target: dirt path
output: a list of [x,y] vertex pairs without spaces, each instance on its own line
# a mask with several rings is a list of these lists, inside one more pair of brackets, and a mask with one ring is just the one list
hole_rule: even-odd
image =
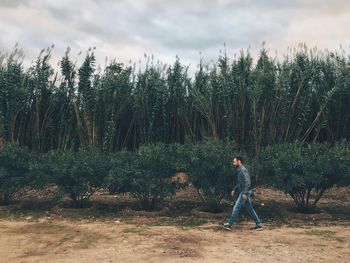
[[127,224],[118,221],[102,222],[90,222],[52,221],[39,220],[35,222],[12,221],[2,220],[0,224],[0,262],[7,262],[117,262],[209,262],[213,263],[218,262],[349,262],[350,254],[350,226],[316,226],[305,228],[275,227],[271,228],[267,226],[265,230],[261,232],[249,231],[249,225],[244,224],[238,225],[233,231],[223,231],[218,225],[208,224],[193,228],[184,228],[173,226],[155,226],[135,224]]

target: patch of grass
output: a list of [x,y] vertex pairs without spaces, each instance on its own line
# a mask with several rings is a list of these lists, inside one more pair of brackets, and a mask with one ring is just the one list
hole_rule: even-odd
[[343,246],[336,246],[336,248],[341,249],[346,248]]
[[228,231],[222,227],[222,224],[221,226],[217,225],[218,226],[214,226],[210,228],[212,230],[216,232],[230,232]]
[[127,229],[123,229],[122,232],[123,233],[129,234],[129,233],[133,234],[135,233],[137,234],[141,232],[141,228],[125,228]]
[[52,210],[52,209],[54,205],[52,202],[48,201],[25,201],[17,202],[19,201],[14,201],[11,205],[4,207],[0,207],[0,218],[2,219],[15,220],[22,220],[26,217],[30,217],[30,220],[34,220],[39,218],[45,215],[48,211]]
[[42,223],[40,224],[36,224],[31,227],[27,230],[28,233],[32,233],[32,232],[40,234],[49,234],[66,233],[67,231],[71,231],[71,229],[66,226],[59,224]]
[[350,220],[350,207],[341,203],[339,204],[330,204],[332,205],[326,204],[322,206],[322,210],[329,214],[338,219],[346,220]]
[[17,218],[19,217],[17,216],[16,216],[11,213],[9,212],[11,211],[5,210],[0,210],[0,219],[4,220],[8,220],[11,221],[16,219]]
[[153,236],[157,236],[159,234],[151,232],[150,231],[150,230],[144,227],[130,227],[132,228],[127,228],[122,230],[122,234],[131,235],[136,235],[149,237]]
[[141,234],[145,232],[145,229],[140,227],[134,227],[132,228],[127,228],[122,230],[122,233],[129,234],[129,233],[134,234]]
[[172,226],[181,227],[182,229],[186,229],[191,228],[198,227],[207,223],[208,223],[208,221],[204,219],[197,218],[191,217],[179,217],[175,218],[163,217],[164,218],[159,218],[159,220],[149,223],[150,226]]
[[332,240],[336,241],[340,243],[346,243],[346,239],[342,237],[337,236],[336,232],[328,230],[308,230],[304,232],[307,233],[305,234],[317,236]]
[[104,243],[106,243],[114,239],[112,237],[108,237],[95,232],[89,232],[83,231],[85,232],[82,232],[80,237],[79,238],[79,243],[78,241],[75,245],[76,248],[87,249],[93,246],[98,242],[101,241]]
[[10,230],[11,233],[20,234],[45,234],[49,235],[54,234],[64,234],[68,232],[71,232],[71,228],[63,225],[58,224],[46,223],[34,223],[32,224],[31,224],[20,227],[15,228]]
[[310,230],[306,230],[305,233],[305,234],[310,235],[323,237],[328,238],[332,238],[337,234],[333,231],[327,230],[319,230],[314,229]]

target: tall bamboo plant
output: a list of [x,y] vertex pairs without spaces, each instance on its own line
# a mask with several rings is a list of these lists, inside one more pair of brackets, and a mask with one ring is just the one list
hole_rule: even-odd
[[272,58],[264,46],[255,61],[249,51],[243,51],[236,57],[230,58],[224,51],[212,65],[204,64],[201,58],[197,71],[191,79],[188,73],[188,68],[181,64],[179,57],[170,67],[159,62],[155,63],[153,57],[146,56],[146,65],[136,72],[135,67],[125,65],[114,60],[110,61],[102,72],[98,70],[93,48],[88,51],[81,65],[77,65],[70,57],[69,48],[60,62],[59,72],[51,66],[51,47],[42,51],[34,63],[27,69],[22,65],[23,55],[18,47],[8,55],[0,55],[0,145],[15,141],[37,151],[77,149],[84,145],[94,145],[108,152],[112,152],[126,147],[133,150],[145,143],[184,143],[187,139],[195,143],[207,137],[212,137],[235,142],[238,148],[249,155],[258,155],[261,149],[268,145],[298,141],[309,142],[332,142],[350,138],[350,61],[344,50],[340,53],[307,49],[303,44],[296,49],[289,51],[283,59]]

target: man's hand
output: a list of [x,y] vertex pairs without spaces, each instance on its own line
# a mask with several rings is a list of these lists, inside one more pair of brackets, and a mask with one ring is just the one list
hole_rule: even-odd
[[233,189],[231,192],[231,196],[234,197],[235,191]]
[[242,194],[242,200],[246,201],[247,199],[247,195],[246,194]]

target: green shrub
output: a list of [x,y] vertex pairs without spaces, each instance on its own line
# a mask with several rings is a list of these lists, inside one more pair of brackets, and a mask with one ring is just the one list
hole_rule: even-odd
[[27,185],[31,182],[32,178],[30,170],[31,155],[27,148],[14,143],[11,143],[4,146],[0,149],[0,204],[5,205],[9,204],[10,201],[14,194]]
[[270,185],[285,192],[292,197],[299,211],[304,212],[311,210],[316,207],[317,203],[320,199],[326,190],[342,182],[349,172],[349,159],[344,158],[342,154],[349,146],[341,145],[334,147],[328,144],[315,144],[303,145],[298,143],[290,144],[277,145],[266,148],[263,153],[262,166],[262,174],[265,181]]
[[199,196],[209,211],[220,211],[220,202],[229,191],[233,189],[234,182],[232,160],[235,152],[237,154],[236,148],[232,143],[228,143],[215,139],[211,139],[193,146],[191,151],[190,164],[188,167],[188,173],[190,181],[197,190]]
[[152,145],[142,145],[139,149],[137,153],[131,153],[126,151],[122,151],[116,154],[112,161],[112,167],[109,174],[108,185],[109,190],[113,193],[130,192],[140,203],[143,209],[148,210],[154,210],[160,202],[166,198],[175,194],[176,187],[176,183],[171,181],[171,177],[175,175],[176,171],[176,165],[173,161],[173,157],[172,147],[159,143]]
[[94,193],[105,185],[105,180],[109,170],[109,161],[106,155],[102,154],[98,149],[91,147],[85,147],[76,152],[71,151],[67,152],[54,152],[48,153],[48,161],[50,162],[49,169],[52,179],[52,182],[57,185],[61,194],[67,194],[73,201],[74,206],[80,208],[84,206],[89,199]]
[[349,186],[350,184],[350,142],[348,142],[344,140],[336,144],[334,148],[333,149],[336,153],[339,158],[340,162],[339,163],[340,168],[337,168],[343,173],[340,180],[337,183],[338,186]]
[[111,159],[111,167],[106,181],[109,192],[111,194],[127,193],[130,189],[131,179],[136,174],[140,173],[137,161],[138,161],[137,155],[133,152],[124,149],[115,153],[114,153]]

